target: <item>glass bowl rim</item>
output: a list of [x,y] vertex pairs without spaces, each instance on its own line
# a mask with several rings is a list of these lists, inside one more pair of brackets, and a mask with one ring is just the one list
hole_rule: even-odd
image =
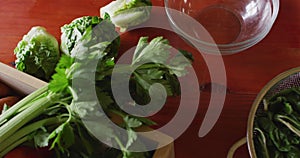
[[164,0],[164,6],[168,19],[175,29],[185,38],[187,38],[193,40],[207,48],[202,48],[208,51],[215,51],[211,49],[208,48],[217,46],[220,51],[225,54],[230,53],[228,54],[239,52],[244,50],[256,44],[262,40],[264,38],[265,38],[270,31],[277,18],[279,11],[280,5],[279,0],[271,0],[272,4],[272,13],[270,21],[266,27],[259,33],[250,38],[250,39],[239,42],[226,44],[216,44],[208,42],[202,41],[182,31],[174,21],[173,17],[170,14],[170,10],[176,10],[168,7],[168,1],[170,0]]

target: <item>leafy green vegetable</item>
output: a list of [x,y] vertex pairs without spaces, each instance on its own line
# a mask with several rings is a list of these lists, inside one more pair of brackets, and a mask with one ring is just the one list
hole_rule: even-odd
[[38,26],[32,27],[30,31],[25,35],[24,35],[22,40],[18,44],[14,51],[16,58],[15,64],[17,69],[27,73],[44,80],[49,80],[51,76],[54,72],[55,67],[58,61],[60,56],[59,51],[59,46],[57,40],[52,35],[47,32],[45,28]]
[[257,154],[258,157],[269,158],[269,154],[267,146],[266,137],[264,134],[264,133],[261,129],[257,128],[254,129],[257,135],[256,134],[256,139],[254,140],[255,144],[258,144],[255,147],[256,150],[258,151]]
[[49,133],[48,133],[46,128],[42,127],[41,126],[40,130],[36,130],[33,134],[33,139],[36,146],[41,147],[48,147],[49,145],[48,141]]
[[[134,53],[131,66],[135,68],[132,78],[136,81],[133,89],[136,91],[133,95],[137,101],[142,104],[145,104],[150,101],[148,89],[149,91],[150,86],[156,83],[159,83],[164,86],[168,95],[172,96],[180,94],[180,87],[177,77],[180,77],[186,75],[188,71],[185,69],[190,66],[191,66],[191,62],[190,58],[186,58],[185,54],[182,52],[178,52],[175,56],[171,58],[171,47],[168,41],[162,37],[157,37],[148,42],[148,37],[141,37]],[[156,91],[157,94],[161,91]],[[157,96],[161,96],[159,93]]]
[[[74,101],[78,99],[78,91],[72,88],[72,80],[77,77],[85,73],[83,70],[87,70],[84,66],[85,62],[89,64],[91,60],[96,57],[100,63],[106,63],[111,68],[111,61],[113,59],[119,46],[118,42],[112,43],[112,41],[98,41],[99,38],[95,37],[96,33],[102,32],[101,37],[109,36],[107,30],[107,29],[114,30],[114,26],[110,21],[106,21],[107,25],[99,25],[98,29],[87,28],[83,34],[83,38],[77,40],[79,41],[75,47],[73,55],[74,57],[63,55],[60,60],[55,69],[56,73],[52,77],[52,79],[48,85],[43,88],[36,91],[28,96],[11,108],[5,111],[0,117],[1,122],[0,131],[1,135],[0,136],[0,157],[4,156],[6,153],[22,143],[30,141],[34,138],[35,146],[42,146],[49,144],[52,149],[56,150],[57,156],[67,157],[75,155],[79,155],[83,157],[90,157],[100,150],[96,148],[102,143],[94,139],[87,131],[81,129],[84,127],[76,110],[72,108]],[[84,142],[85,146],[77,147],[78,142]],[[84,105],[87,108],[92,105],[86,101]],[[45,129],[42,133],[39,133],[41,126]],[[85,61],[81,63],[81,59],[85,59]],[[81,50],[85,50],[84,54]],[[100,65],[105,67],[105,64]],[[32,135],[37,134],[35,137]],[[77,60],[75,62],[75,56]],[[81,74],[75,74],[81,72]]]
[[[110,47],[107,47],[112,50],[112,56],[116,56],[120,42],[120,38],[118,34],[115,30],[115,27],[111,22],[109,18],[102,18],[95,16],[84,16],[74,20],[69,24],[64,25],[61,29],[61,51],[66,54],[68,55],[72,55],[72,51],[74,47],[75,48],[77,44],[82,38],[89,28],[94,30],[88,32],[93,34],[91,35],[87,35],[90,39],[89,43],[92,45],[106,41],[112,43]],[[81,48],[83,47],[79,47],[77,48]],[[85,52],[87,51],[82,51]]]
[[300,114],[299,108],[300,94],[299,88],[288,88],[264,100],[264,111],[260,113],[255,119],[255,129],[254,140],[256,152],[258,157],[261,158],[276,157],[280,158],[287,157],[299,157],[300,149],[299,147],[300,143]]
[[138,25],[148,20],[150,16],[151,8],[152,4],[150,0],[115,0],[100,9],[100,14],[103,19],[107,13],[110,17],[112,21],[116,26],[121,28],[121,32],[125,31],[127,28]]
[[[98,158],[100,153],[104,155],[114,155],[114,157],[133,158],[141,158],[146,157],[150,154],[146,152],[140,153],[130,152],[130,148],[138,139],[134,129],[143,125],[150,125],[155,124],[149,119],[133,116],[121,110],[120,105],[117,105],[111,89],[111,78],[113,70],[122,75],[126,74],[130,70],[134,70],[130,80],[130,91],[136,100],[136,102],[142,102],[149,99],[149,88],[151,84],[159,83],[166,87],[168,95],[176,95],[180,94],[179,87],[179,83],[176,75],[181,76],[187,73],[183,70],[191,61],[189,60],[185,61],[178,56],[171,58],[170,47],[167,40],[161,37],[155,38],[149,42],[147,37],[142,37],[136,49],[132,63],[127,65],[115,66],[115,58],[119,43],[112,41],[98,41],[97,33],[102,33],[98,36],[108,36],[109,32],[104,32],[100,29],[109,29],[105,27],[94,28],[88,27],[72,49],[69,55],[62,55],[55,69],[56,73],[52,77],[52,79],[48,85],[40,89],[29,95],[12,107],[6,110],[0,117],[0,158],[15,147],[26,142],[33,142],[36,147],[50,146],[52,150],[56,151],[57,157],[69,157]],[[107,115],[115,114],[123,118],[123,122],[120,126],[127,130],[127,136],[120,135],[111,125],[109,121],[103,118]],[[88,124],[92,125],[94,131],[111,142],[120,146],[121,151],[117,150],[112,150],[101,143],[83,124],[83,120]],[[179,64],[180,70],[167,61],[175,61]],[[104,113],[101,110],[98,102],[100,102]],[[91,88],[84,88],[89,86],[96,87],[95,89]],[[138,142],[141,147],[142,142]],[[127,105],[132,103],[125,102]]]

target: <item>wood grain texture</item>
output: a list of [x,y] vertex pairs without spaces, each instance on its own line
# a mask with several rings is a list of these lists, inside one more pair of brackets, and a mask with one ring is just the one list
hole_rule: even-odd
[[[240,53],[223,57],[226,70],[228,92],[224,108],[220,118],[215,126],[209,134],[203,138],[198,138],[198,132],[204,117],[210,97],[209,87],[205,89],[205,92],[201,93],[201,99],[199,103],[199,109],[196,117],[189,128],[180,138],[175,141],[175,147],[176,157],[181,158],[225,158],[228,150],[233,143],[246,135],[246,131],[247,119],[250,108],[257,94],[265,84],[278,74],[291,68],[300,66],[300,13],[299,15],[300,4],[300,0],[286,0],[281,2],[279,15],[272,30],[265,39],[253,47]],[[78,17],[86,15],[99,15],[99,10],[101,6],[110,2],[110,0],[61,0],[56,2],[45,0],[14,0],[4,1],[0,1],[0,61],[10,66],[15,59],[13,51],[21,37],[27,33],[32,26],[40,25],[44,27],[60,41],[60,27]],[[199,83],[204,84],[209,83],[210,79],[206,65],[202,55],[193,48],[192,48],[173,32],[152,28],[144,28],[130,31],[121,35],[121,54],[135,45],[140,36],[147,36],[154,37],[159,35],[164,36],[170,40],[171,45],[177,48],[182,48],[192,52],[195,57],[195,61],[193,65],[198,77]],[[176,106],[178,99],[171,99],[163,109],[152,118],[162,126],[168,122],[176,112],[177,108]],[[246,146],[245,146],[236,153],[236,158],[245,158],[249,157]],[[167,20],[164,12],[158,13],[152,13],[163,18],[159,21],[166,24]],[[153,0],[153,4],[159,6],[163,6],[163,0]],[[213,60],[216,57],[212,55],[205,55],[205,58],[209,58]],[[153,22],[153,18],[148,22]]]

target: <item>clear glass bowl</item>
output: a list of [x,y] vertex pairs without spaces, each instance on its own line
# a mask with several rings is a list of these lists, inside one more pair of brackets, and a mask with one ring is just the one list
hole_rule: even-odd
[[172,28],[188,42],[199,49],[204,53],[211,53],[232,54],[240,52],[254,45],[262,40],[269,32],[277,17],[279,9],[279,0],[164,0],[166,12]]

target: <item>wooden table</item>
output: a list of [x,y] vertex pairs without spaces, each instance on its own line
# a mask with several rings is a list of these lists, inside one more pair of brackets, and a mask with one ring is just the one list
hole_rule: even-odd
[[[186,132],[178,139],[175,142],[176,157],[181,158],[222,158],[226,157],[227,152],[232,144],[246,135],[247,118],[252,104],[257,94],[264,85],[275,76],[284,71],[294,67],[300,66],[300,17],[298,11],[300,8],[300,1],[296,0],[286,0],[281,2],[280,10],[278,18],[273,28],[266,38],[258,44],[247,50],[237,54],[223,57],[227,75],[227,87],[228,91],[223,111],[217,123],[211,131],[203,138],[198,138],[198,132],[206,112],[210,97],[210,93],[209,88],[205,88],[201,94],[198,113],[196,117]],[[27,33],[32,26],[38,25],[43,26],[58,39],[60,38],[60,27],[78,17],[86,15],[99,15],[99,9],[102,5],[107,4],[110,0],[62,0],[58,2],[51,2],[47,0],[2,0],[0,3],[0,61],[6,64],[11,65],[15,58],[13,52],[17,42],[21,40],[22,36]],[[186,44],[177,36],[173,33],[152,28],[142,29],[134,30],[121,36],[121,52],[135,45],[140,35],[153,37],[161,35],[169,39],[171,44],[175,47],[187,49],[193,53],[195,57],[194,67],[199,77],[199,83],[204,84],[209,83],[209,79],[203,57],[197,52]],[[164,124],[171,118],[173,113],[176,112],[176,106],[171,106],[172,100],[163,110],[152,118],[160,124]],[[236,157],[241,158],[249,157],[246,145],[237,151]],[[157,6],[163,6],[163,0],[153,0],[153,4]],[[204,57],[213,59],[214,55],[208,55]]]

